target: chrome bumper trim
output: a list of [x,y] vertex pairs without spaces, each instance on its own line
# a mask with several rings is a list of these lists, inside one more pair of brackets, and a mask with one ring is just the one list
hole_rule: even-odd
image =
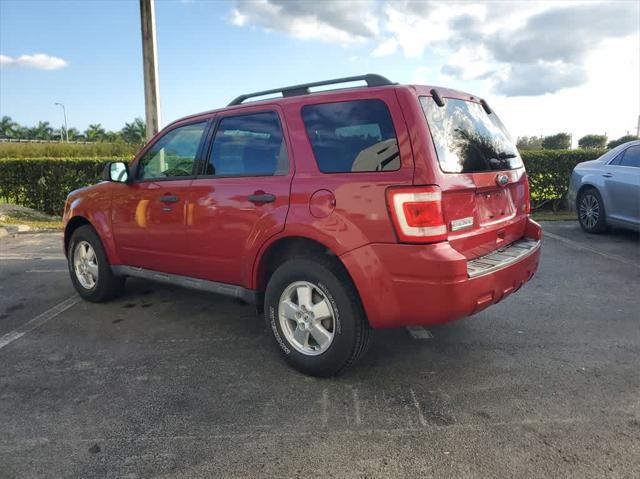
[[541,241],[528,238],[523,238],[505,246],[500,248],[488,254],[468,261],[467,266],[468,277],[472,278],[491,273],[506,267],[524,259],[538,250],[541,245]]

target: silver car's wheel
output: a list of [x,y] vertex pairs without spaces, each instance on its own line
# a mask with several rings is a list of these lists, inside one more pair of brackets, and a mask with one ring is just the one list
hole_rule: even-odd
[[593,229],[596,225],[600,217],[600,205],[598,199],[592,194],[588,193],[582,196],[579,209],[579,216],[581,221],[587,229]]
[[97,256],[92,246],[86,241],[79,241],[75,246],[73,253],[73,262],[75,275],[80,285],[85,289],[90,290],[94,288],[98,280],[99,269]]
[[583,230],[589,233],[600,233],[606,230],[607,227],[605,207],[602,198],[599,193],[595,188],[589,187],[581,191],[576,204],[578,212],[579,223]]
[[278,316],[281,329],[287,341],[296,351],[308,356],[315,356],[323,353],[329,348],[334,339],[336,323],[334,310],[330,302],[321,289],[307,281],[297,281],[285,288],[280,298],[278,308]]

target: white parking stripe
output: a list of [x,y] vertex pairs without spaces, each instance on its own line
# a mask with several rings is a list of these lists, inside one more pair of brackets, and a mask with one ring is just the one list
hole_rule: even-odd
[[8,345],[21,337],[27,333],[37,328],[52,319],[81,301],[80,297],[74,295],[49,309],[32,319],[15,330],[8,333],[0,337],[0,349]]
[[57,273],[68,272],[68,269],[33,269],[35,270],[30,270],[24,271],[27,273]]
[[578,249],[585,250],[609,259],[625,264],[640,268],[640,265],[632,262],[630,260],[614,254],[606,253],[602,252],[590,247],[580,243],[549,232],[544,231],[544,237],[548,237],[556,240]]
[[55,260],[66,261],[65,255],[49,255],[45,254],[41,255],[35,254],[25,254],[23,255],[0,255],[0,261],[7,260]]
[[433,336],[431,332],[423,327],[419,326],[417,327],[406,327],[407,330],[413,339],[429,339],[433,338]]

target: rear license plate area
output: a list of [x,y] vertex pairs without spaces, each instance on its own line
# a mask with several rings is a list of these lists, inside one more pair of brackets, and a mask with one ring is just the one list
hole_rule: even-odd
[[486,225],[502,221],[513,217],[515,213],[515,208],[510,193],[511,192],[507,189],[478,193],[476,195],[476,204],[478,215],[480,225]]

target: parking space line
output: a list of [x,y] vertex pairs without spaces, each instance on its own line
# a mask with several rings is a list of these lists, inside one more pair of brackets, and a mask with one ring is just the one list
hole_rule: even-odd
[[34,270],[30,270],[24,271],[27,273],[57,273],[68,272],[68,269],[32,269]]
[[0,261],[6,260],[8,261],[12,260],[14,261],[37,260],[53,260],[66,261],[66,257],[63,255],[50,255],[42,254],[44,255],[32,254],[21,254],[23,255],[16,254],[10,255],[0,255]]
[[0,349],[10,344],[23,336],[27,333],[39,327],[48,321],[52,319],[81,301],[79,296],[73,295],[75,296],[70,297],[37,316],[15,330],[8,333],[0,337]]
[[603,252],[582,244],[573,240],[568,239],[558,235],[545,231],[543,236],[551,238],[566,244],[573,247],[577,249],[585,250],[609,259],[625,264],[640,268],[640,265],[632,262],[628,259],[617,255]]

